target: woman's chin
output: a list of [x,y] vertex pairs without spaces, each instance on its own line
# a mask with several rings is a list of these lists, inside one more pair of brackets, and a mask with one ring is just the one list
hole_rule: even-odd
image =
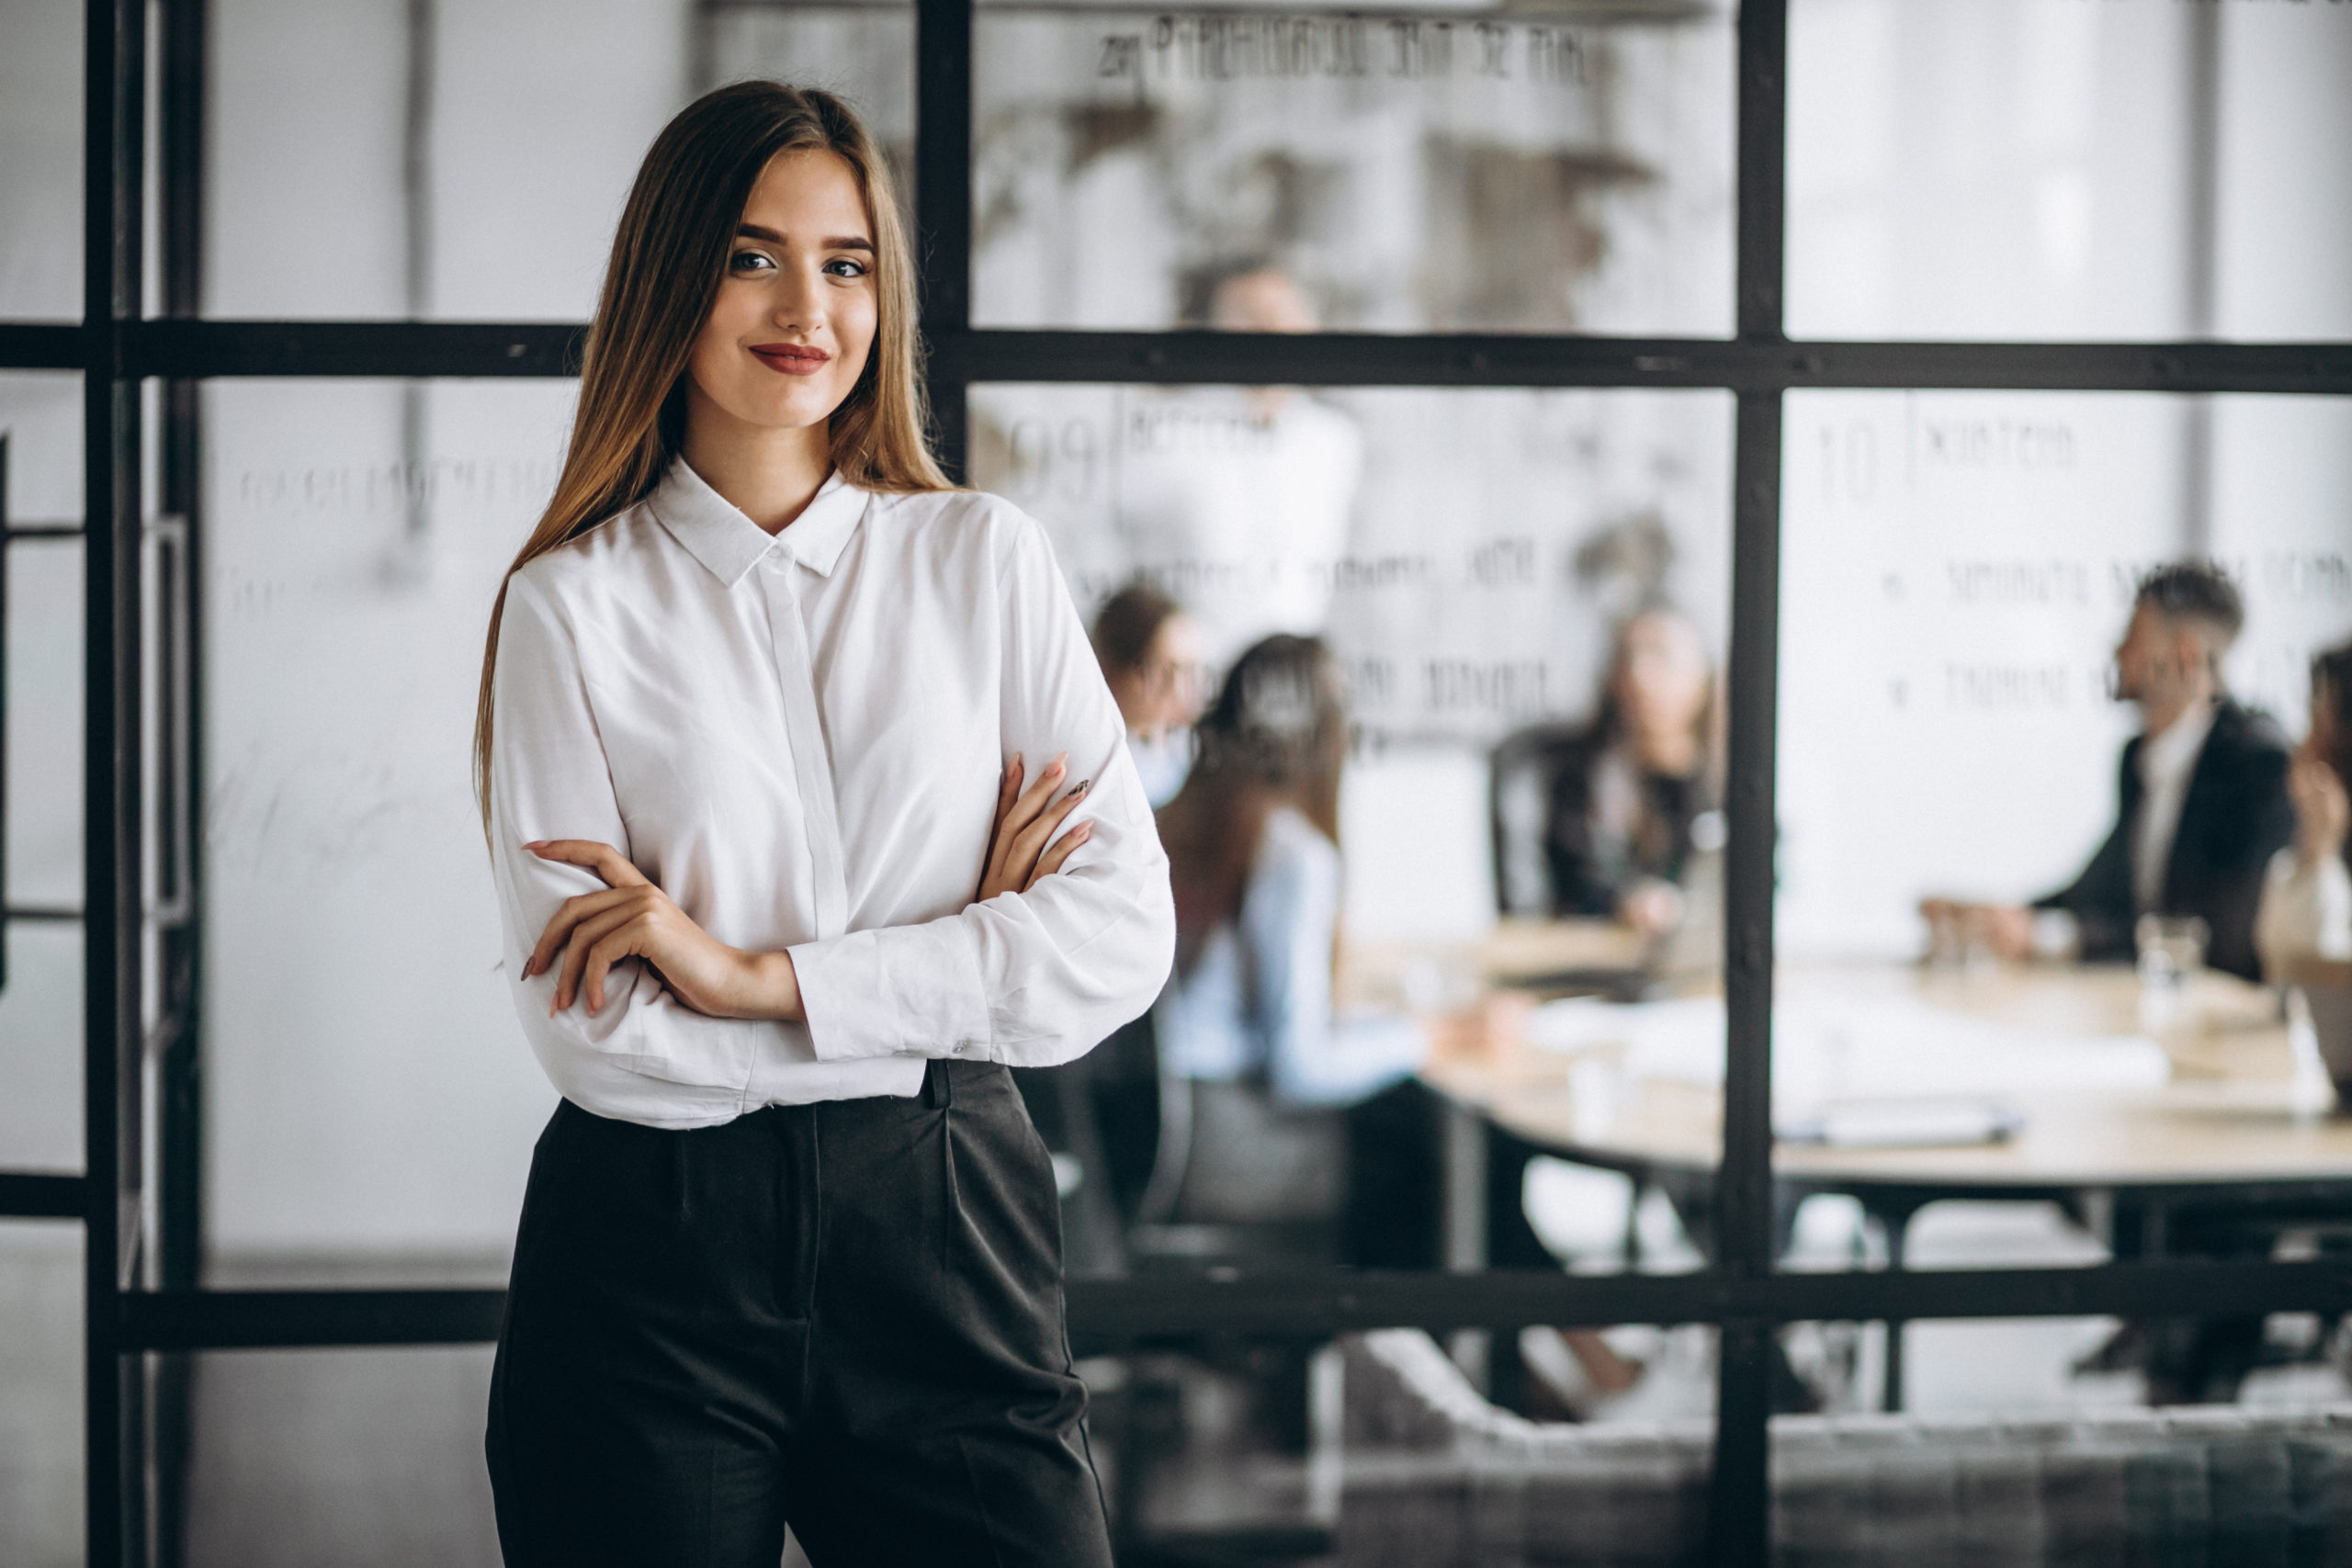
[[823,425],[842,400],[830,399],[814,388],[796,388],[786,396],[769,395],[731,400],[728,410],[741,423],[763,430],[776,432],[798,431]]

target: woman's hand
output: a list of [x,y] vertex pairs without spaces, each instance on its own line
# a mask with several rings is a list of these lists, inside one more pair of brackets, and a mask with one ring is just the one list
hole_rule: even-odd
[[1431,1065],[1453,1064],[1488,1067],[1499,1066],[1520,1054],[1526,1043],[1526,1027],[1533,1008],[1532,999],[1518,992],[1494,992],[1483,997],[1473,1010],[1423,1019],[1430,1042]]
[[605,999],[605,979],[614,964],[635,956],[655,968],[666,987],[689,1008],[715,1017],[797,1020],[802,1016],[797,979],[788,953],[749,953],[718,942],[613,847],[589,840],[541,840],[524,846],[543,859],[585,867],[606,884],[606,889],[569,898],[550,920],[524,967],[526,977],[559,968],[549,1015],[561,1011],[584,992],[591,1016],[600,1010]]
[[2313,756],[2298,756],[2290,767],[2289,790],[2298,819],[2297,852],[2307,865],[2342,855],[2352,817],[2352,808],[2344,782],[2326,762]]
[[1667,935],[1681,924],[1686,911],[1686,899],[1679,886],[1662,878],[1649,877],[1636,882],[1624,892],[1618,903],[1618,919],[1647,938]]
[[1023,761],[1018,756],[1003,770],[990,845],[975,902],[983,902],[1003,892],[1024,892],[1058,870],[1073,852],[1091,838],[1091,821],[1083,822],[1047,845],[1053,832],[1090,791],[1091,780],[1082,781],[1057,802],[1052,795],[1067,773],[1065,752],[1044,769],[1034,784],[1023,791]]

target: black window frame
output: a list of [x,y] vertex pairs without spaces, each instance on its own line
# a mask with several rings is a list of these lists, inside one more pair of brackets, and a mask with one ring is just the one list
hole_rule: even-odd
[[[1705,1272],[1665,1277],[1481,1273],[1070,1281],[1069,1321],[1081,1340],[1124,1345],[1224,1333],[1325,1333],[1408,1324],[1436,1329],[1706,1321],[1722,1328],[1708,1561],[1758,1566],[1770,1562],[1769,1336],[1789,1321],[2352,1310],[2352,1269],[2336,1262],[2139,1262],[2084,1268],[1790,1275],[1774,1268],[1770,1111],[1773,833],[1783,393],[1806,389],[1961,389],[2352,395],[2352,344],[1791,342],[1783,333],[1786,0],[1747,0],[1738,9],[1736,336],[1726,340],[1542,335],[1311,335],[974,330],[969,310],[972,0],[916,0],[916,209],[930,381],[943,457],[963,471],[966,390],[979,381],[1717,389],[1736,396],[1725,979],[1729,1018],[1717,1260]],[[187,1353],[212,1348],[482,1343],[495,1337],[503,1293],[463,1290],[232,1291],[199,1287],[200,871],[191,793],[202,728],[187,663],[199,643],[197,383],[225,377],[563,377],[574,371],[581,327],[565,324],[198,320],[206,0],[85,0],[84,319],[78,323],[0,321],[0,370],[78,371],[85,407],[85,517],[67,522],[0,522],[6,544],[78,536],[85,564],[85,903],[83,909],[6,908],[0,921],[78,920],[85,933],[84,1173],[0,1171],[0,1218],[79,1222],[85,1233],[87,1562],[94,1568],[179,1559],[171,1529],[185,1472]],[[176,896],[142,907],[141,661],[143,380],[159,380],[156,495],[179,540],[163,670],[166,788],[160,830],[186,871]],[[142,312],[146,125],[157,115],[160,315]],[[154,1027],[144,1028],[141,944],[159,930],[164,955]],[[161,1082],[156,1128],[142,1125],[141,1084],[151,1066]],[[159,1191],[141,1190],[152,1134]]]

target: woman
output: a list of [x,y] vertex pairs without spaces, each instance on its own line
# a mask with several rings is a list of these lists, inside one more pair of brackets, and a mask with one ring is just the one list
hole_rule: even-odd
[[1598,717],[1586,732],[1565,747],[1555,762],[1546,842],[1556,914],[1614,917],[1654,937],[1675,930],[1687,913],[1682,880],[1692,852],[1719,846],[1707,841],[1713,806],[1714,681],[1698,628],[1675,610],[1657,606],[1633,615],[1619,627]]
[[1238,660],[1196,730],[1197,761],[1181,793],[1159,816],[1175,878],[1177,969],[1153,1014],[1163,1073],[1190,1096],[1194,1124],[1182,1165],[1163,1164],[1146,1208],[1193,1221],[1302,1221],[1341,1214],[1345,1258],[1363,1266],[1427,1267],[1435,1263],[1437,1173],[1431,1162],[1426,1097],[1410,1079],[1436,1048],[1477,1051],[1509,1024],[1505,1012],[1428,1022],[1401,1015],[1340,1014],[1333,1000],[1342,877],[1336,810],[1349,734],[1337,665],[1320,640],[1279,634],[1253,645]]
[[1204,687],[1200,631],[1195,622],[1173,600],[1148,583],[1136,582],[1113,594],[1098,611],[1092,633],[1093,648],[1126,728],[1129,748],[1154,808],[1166,805],[1181,787],[1191,762],[1191,727],[1201,712]]
[[504,583],[485,660],[476,753],[519,1014],[562,1103],[536,1148],[493,1381],[487,1450],[508,1562],[775,1564],[787,1521],[814,1563],[1108,1564],[1110,1552],[1065,1341],[1054,1180],[1006,1068],[1072,1058],[1149,1002],[1166,972],[1173,930],[1163,861],[1116,713],[1038,527],[999,500],[952,489],[924,448],[909,251],[880,153],[845,105],[830,95],[751,82],[711,93],[678,115],[650,149],[625,208],[588,344],[571,444],[551,502]]
[[[1515,1040],[1522,1004],[1502,997],[1475,1013],[1437,1019],[1338,1012],[1334,1002],[1342,875],[1336,811],[1349,731],[1337,664],[1320,640],[1277,634],[1240,657],[1196,731],[1197,761],[1181,793],[1159,816],[1175,876],[1177,969],[1153,1014],[1164,1074],[1189,1100],[1192,1136],[1158,1171],[1145,1207],[1182,1222],[1297,1222],[1339,1215],[1340,1260],[1365,1268],[1425,1269],[1439,1265],[1438,1106],[1412,1076],[1436,1055],[1491,1055]],[[1487,1258],[1495,1268],[1556,1268],[1521,1206],[1527,1147],[1499,1140],[1487,1181]],[[1597,1392],[1622,1393],[1637,1373],[1596,1335],[1574,1331],[1561,1337]]]
[[2304,959],[2352,960],[2352,868],[2347,856],[2347,781],[2352,781],[2352,642],[2317,654],[2312,664],[2309,730],[2290,766],[2289,786],[2297,818],[2296,840],[2272,857],[2256,920],[2256,938],[2267,978],[2283,983],[2290,965]]

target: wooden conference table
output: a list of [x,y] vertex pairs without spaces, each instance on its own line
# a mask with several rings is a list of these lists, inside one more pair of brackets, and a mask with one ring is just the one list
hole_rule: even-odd
[[[1997,1099],[2023,1120],[2005,1140],[1941,1146],[1846,1146],[1783,1142],[1774,1151],[1780,1212],[1815,1193],[1850,1194],[1884,1230],[1890,1269],[1903,1267],[1907,1223],[1926,1204],[1947,1199],[2067,1201],[2118,1256],[2161,1257],[2168,1216],[2185,1208],[2279,1214],[2352,1208],[2352,1121],[2332,1113],[2324,1085],[2297,1079],[2288,1033],[2270,992],[2222,975],[2197,976],[2158,1041],[2164,1062],[2143,1034],[2139,979],[2129,967],[2004,964],[1961,970],[1887,965],[1782,966],[1776,979],[1776,1014],[1854,1010],[1883,1023],[1865,1048],[1883,1058],[1908,1050],[1900,1021],[1915,1021],[1921,1052],[1948,1051],[1971,1030],[2007,1049],[2043,1038],[2083,1059],[2139,1065],[2118,1081],[2002,1084]],[[1561,1049],[1521,1048],[1496,1060],[1435,1063],[1423,1077],[1453,1108],[1447,1137],[1448,1263],[1460,1268],[1483,1263],[1485,1134],[1490,1125],[1564,1159],[1618,1171],[1670,1197],[1701,1247],[1707,1247],[1721,1130],[1720,1088],[1690,1073],[1645,1073],[1642,1057],[1587,1019],[1581,1041]],[[1475,948],[1351,954],[1346,983],[1355,995],[1374,999],[1418,965],[1438,965],[1441,987],[1468,983],[1557,990],[1562,976],[1588,981],[1639,956],[1631,933],[1577,922],[1511,923]],[[1901,1325],[1889,1325],[1885,1407],[1901,1407]],[[1579,1061],[1615,1055],[1623,1070],[1596,1072]]]

